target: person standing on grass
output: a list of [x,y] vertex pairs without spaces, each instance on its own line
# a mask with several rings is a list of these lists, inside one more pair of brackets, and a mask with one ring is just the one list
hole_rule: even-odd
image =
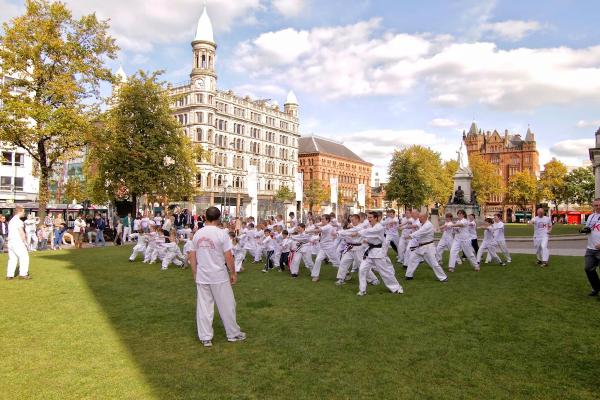
[[132,218],[131,213],[128,213],[122,220],[123,229],[122,242],[123,243],[132,241],[131,240],[131,236]]
[[598,296],[600,292],[600,278],[596,270],[600,263],[600,198],[596,198],[593,202],[593,207],[594,213],[590,215],[585,226],[580,232],[588,234],[588,238],[586,251],[584,259],[585,261],[585,271],[592,290],[589,295],[592,296]]
[[421,224],[420,228],[410,235],[410,239],[414,239],[416,243],[411,249],[412,253],[408,267],[405,274],[405,278],[411,281],[414,277],[414,273],[422,261],[425,261],[432,269],[437,279],[441,282],[447,282],[448,278],[439,264],[436,254],[436,248],[434,242],[434,231],[433,224],[428,220],[429,215],[425,212],[421,212],[419,218]]
[[543,208],[537,208],[537,215],[527,223],[534,224],[534,249],[536,250],[537,264],[543,267],[548,267],[549,255],[548,245],[549,235],[552,229],[552,223],[550,217],[546,216]]
[[3,251],[4,245],[6,241],[8,233],[8,225],[6,222],[6,218],[4,215],[0,215],[0,253],[4,252]]
[[75,244],[75,248],[82,248],[83,236],[85,233],[86,223],[81,214],[79,214],[74,222],[73,231],[73,236]]
[[450,252],[448,268],[449,272],[454,272],[457,261],[461,249],[471,264],[475,271],[479,271],[480,267],[476,259],[473,249],[471,239],[471,235],[469,232],[469,224],[464,210],[458,210],[457,214],[458,220],[453,224],[451,226],[456,229],[453,243]]
[[[494,215],[494,225],[493,223],[494,238],[497,244],[497,248],[498,252],[502,252],[506,259],[505,263],[511,263],[512,261],[511,256],[507,247],[505,237],[504,224],[502,220],[502,214],[498,213],[498,214]],[[489,252],[488,255],[489,258]]]
[[98,245],[101,240],[102,243],[103,248],[106,244],[104,237],[104,229],[106,228],[106,224],[105,220],[101,217],[99,213],[95,216],[96,235],[95,242],[94,246],[98,246]]
[[218,228],[221,214],[217,207],[209,207],[206,212],[206,223],[204,227],[196,232],[193,238],[193,248],[189,255],[189,260],[197,289],[197,309],[196,313],[198,336],[204,347],[212,347],[214,307],[216,303],[229,342],[244,341],[247,335],[241,331],[236,319],[236,305],[233,291],[231,285],[237,283],[237,278],[232,251],[232,244],[226,231]]
[[29,256],[26,243],[26,238],[24,228],[24,223],[21,219],[24,215],[24,208],[17,204],[14,209],[14,214],[8,225],[7,245],[9,254],[8,259],[6,280],[10,280],[14,279],[17,266],[19,266],[19,279],[31,279],[29,272]]

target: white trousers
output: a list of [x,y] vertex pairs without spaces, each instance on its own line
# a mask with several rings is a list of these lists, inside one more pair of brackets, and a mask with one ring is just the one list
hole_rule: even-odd
[[[364,253],[365,249],[359,246],[358,249],[353,249],[343,254],[341,259],[336,278],[339,280],[344,280],[348,273],[351,266],[353,270],[358,270],[362,261],[362,257]],[[377,278],[373,271],[369,271],[367,277],[367,282],[372,282],[377,280]]]
[[397,260],[398,262],[404,264],[402,265],[406,265],[405,259],[404,258],[409,240],[409,239],[402,236],[401,236],[398,243],[398,251]]
[[29,250],[34,251],[36,251],[38,247],[38,240],[37,233],[35,232],[27,232],[26,234],[26,238],[28,246],[29,246]]
[[314,265],[311,254],[309,249],[306,249],[307,252],[295,252],[293,255],[292,262],[290,266],[290,273],[297,275],[299,272],[301,262],[304,261],[304,265],[309,269],[313,269]]
[[123,229],[122,242],[129,241],[131,241],[131,227],[123,227]]
[[251,250],[250,250],[252,255],[253,255],[254,262],[257,263],[261,261],[262,257],[262,250],[263,252],[262,246],[258,246]]
[[324,259],[327,258],[331,263],[334,267],[338,268],[340,263],[339,255],[336,250],[336,247],[332,245],[333,246],[321,246],[314,263],[314,266],[311,271],[311,275],[314,279],[314,277],[319,277],[320,273],[321,265]]
[[407,277],[413,277],[416,270],[421,262],[424,261],[430,266],[436,276],[438,280],[442,281],[448,278],[439,264],[436,254],[436,249],[432,243],[427,245],[419,247],[413,251],[405,276]]
[[[501,241],[497,241],[497,250],[503,254],[508,262],[512,261],[511,260],[511,256],[507,247],[505,240],[499,240]],[[489,257],[488,255],[488,259],[489,261]]]
[[455,238],[451,248],[448,269],[454,269],[461,250],[474,268],[478,268],[478,265],[470,239],[462,240]]
[[181,266],[184,264],[182,260],[181,259],[179,254],[171,253],[167,253],[163,258],[161,267],[163,268],[161,269],[168,269],[168,266],[172,263],[177,266]]
[[228,339],[232,339],[240,334],[240,328],[236,320],[236,305],[233,291],[229,281],[217,284],[197,284],[197,310],[196,315],[198,336],[200,340],[212,340],[214,334],[213,330],[214,308],[215,302]]
[[144,262],[149,263],[154,263],[159,256],[160,254],[159,248],[154,246],[148,246],[145,251],[145,253]]
[[238,253],[234,256],[234,260],[235,270],[236,272],[240,272],[242,268],[245,257],[246,251]]
[[546,235],[545,237],[539,238],[534,238],[534,248],[536,251],[537,259],[542,262],[547,263],[550,255],[548,247],[548,238]]
[[485,240],[481,243],[481,244],[477,253],[477,257],[476,258],[478,263],[480,263],[484,251],[488,251],[488,256],[486,257],[490,259],[490,262],[493,258],[497,263],[502,263],[502,261],[496,252],[496,246],[495,242],[489,242]]
[[16,272],[17,264],[19,267],[19,275],[24,276],[28,275],[29,271],[29,256],[27,246],[20,240],[17,241],[11,240],[7,244],[8,252],[7,277],[14,277]]
[[[396,249],[397,253],[397,258],[396,258],[399,262],[400,252],[400,236],[398,235],[388,235],[386,236],[386,240],[388,243],[388,248],[392,248],[391,243],[393,243]],[[405,249],[401,250],[405,252]]]
[[363,259],[359,268],[359,290],[362,292],[366,292],[367,286],[367,275],[374,270],[378,272],[384,284],[391,292],[395,292],[401,289],[401,286],[395,276],[395,272],[392,264],[388,257],[382,258],[369,258]]
[[438,243],[436,247],[436,257],[439,264],[442,260],[442,259],[444,251],[450,251],[452,246],[453,240],[452,238],[442,237],[442,238]]

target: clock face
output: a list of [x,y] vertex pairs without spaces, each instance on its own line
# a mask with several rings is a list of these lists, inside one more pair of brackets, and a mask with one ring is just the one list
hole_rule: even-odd
[[197,79],[195,83],[197,88],[203,88],[204,86],[204,81],[201,79]]

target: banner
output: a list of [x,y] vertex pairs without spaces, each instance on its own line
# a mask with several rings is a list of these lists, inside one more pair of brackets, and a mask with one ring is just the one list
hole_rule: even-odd
[[333,205],[338,203],[338,178],[331,177],[330,180],[331,196],[330,201]]
[[249,165],[248,168],[247,183],[248,193],[249,197],[253,199],[257,199],[258,195],[258,171],[257,166]]
[[303,173],[301,172],[297,172],[299,173],[296,173],[294,184],[295,200],[298,201],[302,202],[303,200]]
[[358,193],[357,200],[359,207],[365,207],[366,199],[366,188],[365,184],[358,184]]

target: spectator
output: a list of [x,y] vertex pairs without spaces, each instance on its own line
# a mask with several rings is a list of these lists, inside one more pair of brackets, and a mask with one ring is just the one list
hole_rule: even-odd
[[106,221],[101,216],[98,212],[95,217],[96,233],[95,246],[99,246],[98,245],[101,240],[102,243],[103,248],[106,244],[104,237],[104,231],[106,228]]
[[6,222],[6,218],[4,215],[0,215],[0,252],[3,252],[4,245],[8,234],[8,225]]
[[75,248],[82,248],[83,237],[85,233],[86,226],[86,222],[83,219],[81,214],[79,214],[74,222],[73,233],[74,242]]
[[57,237],[62,229],[62,225],[66,223],[65,222],[61,214],[57,213],[53,221],[53,226],[54,228],[53,233],[53,237],[52,248],[54,251],[58,245],[59,250],[60,249],[60,245],[62,242],[62,234],[60,234],[60,238],[57,238]]

